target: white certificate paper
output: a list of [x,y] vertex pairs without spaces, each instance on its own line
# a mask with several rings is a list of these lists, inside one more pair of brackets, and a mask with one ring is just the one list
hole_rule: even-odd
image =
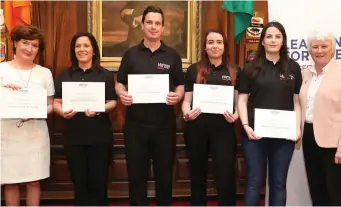
[[255,133],[258,137],[269,138],[275,138],[290,139],[295,140],[297,139],[296,118],[296,112],[294,111],[277,110],[261,109],[255,108],[255,124],[254,122],[255,129]]
[[193,99],[193,109],[197,107],[199,107],[200,108],[202,113],[222,114],[227,111],[231,113],[233,113],[234,98],[234,87],[232,86],[211,85],[209,84],[194,84]]
[[10,118],[14,119],[25,118],[47,118],[47,90],[38,88],[24,88],[20,90],[16,91],[11,89],[2,87],[0,90],[0,98],[1,102],[0,107],[0,118]]
[[67,111],[72,109],[78,112],[83,112],[87,109],[94,112],[105,112],[105,82],[62,82],[62,105],[63,111]]
[[136,74],[128,74],[128,93],[132,96],[133,100],[133,104],[150,103],[166,103],[166,99],[169,92],[169,74],[150,74],[146,75]]

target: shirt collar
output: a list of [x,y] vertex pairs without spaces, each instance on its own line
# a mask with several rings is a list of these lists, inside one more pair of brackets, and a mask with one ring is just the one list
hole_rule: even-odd
[[[138,46],[141,50],[148,49],[150,49],[144,45],[144,40],[142,40],[139,44]],[[165,51],[166,50],[166,46],[164,42],[161,40],[161,42],[160,40],[161,44],[159,48],[156,50],[160,50]]]
[[270,65],[275,66],[279,64],[280,62],[280,60],[278,60],[275,64],[274,62],[269,60],[266,58],[265,59],[265,65]]
[[90,68],[84,71],[84,70],[79,67],[72,67],[73,72],[79,71],[86,72],[94,72],[95,71],[93,67]]
[[[328,66],[330,66],[332,61],[333,61],[334,58],[332,58],[325,67],[322,68],[322,73],[326,73],[330,67]],[[317,75],[316,69],[314,64],[313,67],[310,68],[310,70],[313,74]]]
[[213,69],[214,70],[220,70],[224,68],[224,66],[225,65],[221,64],[217,66],[216,66],[213,64],[211,64],[211,66]]

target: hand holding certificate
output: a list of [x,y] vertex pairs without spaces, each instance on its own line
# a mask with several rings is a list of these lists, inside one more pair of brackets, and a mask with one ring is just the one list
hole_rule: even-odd
[[63,90],[62,93],[62,103],[63,111],[73,110],[77,112],[84,112],[88,110],[95,112],[105,112],[105,82],[63,82],[62,85]]
[[167,94],[169,93],[169,74],[150,74],[146,75],[134,74],[129,74],[128,77],[128,93],[132,96],[133,100],[133,104],[146,103],[166,103]]
[[0,90],[0,98],[1,102],[0,107],[0,118],[18,118],[22,119],[33,118],[47,118],[47,93],[46,89],[34,88],[29,88],[31,89],[26,88],[22,89],[14,90],[10,88],[6,88],[2,87]]
[[223,114],[227,111],[231,113],[233,113],[234,98],[234,87],[232,86],[211,85],[207,84],[194,84],[193,99],[193,108],[200,108],[202,113]]
[[277,110],[263,109],[255,109],[255,132],[257,136],[267,138],[276,138],[296,140],[297,139],[296,118],[296,112],[294,111]]

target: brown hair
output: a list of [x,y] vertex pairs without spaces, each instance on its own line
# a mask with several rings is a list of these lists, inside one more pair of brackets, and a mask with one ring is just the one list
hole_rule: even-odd
[[274,27],[278,29],[281,33],[283,37],[283,40],[282,45],[279,52],[280,57],[279,62],[281,66],[280,68],[280,72],[286,77],[291,73],[289,65],[290,61],[287,43],[287,37],[285,29],[282,24],[276,21],[272,21],[267,24],[264,27],[261,33],[260,39],[258,44],[258,48],[256,54],[254,58],[249,65],[246,66],[246,71],[249,77],[253,78],[259,73],[263,70],[266,58],[266,52],[264,47],[262,44],[266,34],[266,32],[270,27]]
[[93,49],[92,66],[92,67],[96,69],[97,68],[100,66],[100,50],[96,39],[91,33],[87,32],[81,32],[74,35],[71,41],[70,48],[70,57],[72,65],[71,69],[72,68],[78,68],[79,65],[75,50],[76,44],[77,39],[81,37],[87,37],[89,40]]
[[[42,31],[38,28],[32,25],[24,24],[23,24],[16,26],[11,32],[11,39],[13,43],[13,44],[16,42],[22,40],[20,39],[29,40],[34,40],[38,39],[39,41],[39,48],[38,53],[42,53],[44,51],[45,47],[44,37]],[[16,51],[15,45],[14,44],[13,47],[13,52],[15,55]]]
[[236,67],[231,61],[228,52],[228,48],[229,48],[227,39],[225,35],[221,30],[217,29],[211,29],[213,30],[208,30],[205,35],[203,40],[201,54],[201,59],[197,66],[198,73],[197,74],[196,83],[206,83],[208,74],[211,72],[212,68],[209,58],[206,51],[206,46],[207,36],[211,33],[217,33],[223,36],[224,51],[222,57],[222,63],[225,68],[229,71],[231,77],[231,81],[233,85],[235,84],[236,80]]

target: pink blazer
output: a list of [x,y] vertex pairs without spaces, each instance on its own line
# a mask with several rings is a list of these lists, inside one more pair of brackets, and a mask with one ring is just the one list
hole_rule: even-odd
[[[341,143],[340,139],[341,135],[341,64],[334,59],[332,59],[329,66],[328,70],[323,78],[321,83],[316,93],[314,105],[313,116],[314,135],[318,146],[325,148],[338,148],[338,150],[341,150]],[[308,91],[312,75],[310,70],[305,70],[303,73],[303,80],[302,85],[300,90],[299,99],[301,107],[302,115],[302,134],[303,134],[305,115],[308,97]]]

